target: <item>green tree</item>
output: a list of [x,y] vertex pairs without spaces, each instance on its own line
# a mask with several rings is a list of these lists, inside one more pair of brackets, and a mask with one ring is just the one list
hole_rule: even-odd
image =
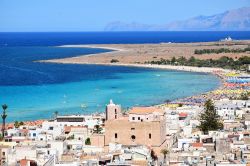
[[198,126],[206,135],[208,132],[209,131],[221,129],[223,128],[223,123],[220,122],[219,116],[216,112],[213,101],[210,99],[206,101],[204,105],[205,109],[203,113],[201,113],[200,118],[200,126]]
[[120,61],[116,59],[112,59],[110,62],[112,63],[116,63]]
[[246,64],[250,64],[250,57],[246,56],[242,56],[244,57],[240,57],[238,60],[241,65]]
[[185,65],[185,64],[187,60],[185,57],[182,56],[178,58],[177,61],[179,65]]
[[184,104],[180,103],[179,102],[178,107],[183,107],[183,105]]
[[20,122],[16,121],[14,123],[15,128],[19,128],[19,123]]
[[74,134],[70,136],[66,139],[70,140],[73,140],[74,138]]
[[166,157],[169,152],[169,150],[167,149],[162,149],[161,152],[163,154],[164,158],[164,165],[166,165]]
[[174,64],[176,62],[176,58],[174,57],[172,57],[171,62],[171,64]]
[[241,93],[240,98],[238,99],[243,100],[248,100],[249,98],[249,97],[248,93]]
[[4,137],[5,129],[5,121],[7,117],[6,111],[8,107],[6,104],[3,104],[2,106],[3,112],[1,116],[3,121],[2,128],[2,137]]
[[194,56],[191,56],[188,60],[189,63],[195,63],[196,60]]
[[94,128],[94,133],[100,134],[103,129],[99,126],[101,125],[95,125]]
[[22,122],[15,121],[14,124],[15,128],[19,128],[21,126],[25,124],[21,121]]
[[85,141],[85,145],[91,145],[91,141],[90,138],[87,138]]

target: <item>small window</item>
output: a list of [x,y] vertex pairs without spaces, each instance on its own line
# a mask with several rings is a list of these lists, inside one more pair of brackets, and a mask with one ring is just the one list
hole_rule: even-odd
[[151,133],[149,133],[149,139],[151,139]]
[[140,120],[140,117],[138,117],[138,120]]
[[115,133],[115,138],[117,138],[117,133]]
[[115,109],[115,114],[117,114],[117,109]]
[[135,134],[134,136],[133,134],[131,137],[132,140],[135,140],[136,138]]
[[2,152],[2,155],[5,156],[5,152]]
[[115,119],[117,119],[117,115],[115,115]]
[[131,130],[135,130],[135,128],[131,128]]
[[132,120],[135,120],[135,117],[132,117]]

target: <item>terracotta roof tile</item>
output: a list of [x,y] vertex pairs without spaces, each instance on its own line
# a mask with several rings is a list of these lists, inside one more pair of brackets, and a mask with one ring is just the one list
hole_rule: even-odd
[[195,147],[203,147],[203,143],[192,143],[192,146]]
[[64,126],[64,132],[70,132],[71,130],[71,126]]
[[179,117],[187,117],[188,114],[184,112],[180,112],[182,113],[179,113]]

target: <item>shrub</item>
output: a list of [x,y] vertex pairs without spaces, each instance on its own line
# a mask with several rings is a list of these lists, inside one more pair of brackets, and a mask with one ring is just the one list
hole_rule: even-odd
[[85,141],[85,145],[91,145],[91,141],[90,138],[87,138]]
[[116,63],[120,61],[116,59],[112,59],[110,62],[112,63]]

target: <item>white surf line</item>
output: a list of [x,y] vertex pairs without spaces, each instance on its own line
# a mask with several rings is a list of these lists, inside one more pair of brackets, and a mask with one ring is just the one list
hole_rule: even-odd
[[81,45],[66,45],[56,46],[59,47],[64,47],[68,48],[66,47],[75,48],[96,48],[105,49],[117,51],[127,51],[125,49],[113,47],[108,46],[104,46],[92,45],[83,45],[79,44]]

